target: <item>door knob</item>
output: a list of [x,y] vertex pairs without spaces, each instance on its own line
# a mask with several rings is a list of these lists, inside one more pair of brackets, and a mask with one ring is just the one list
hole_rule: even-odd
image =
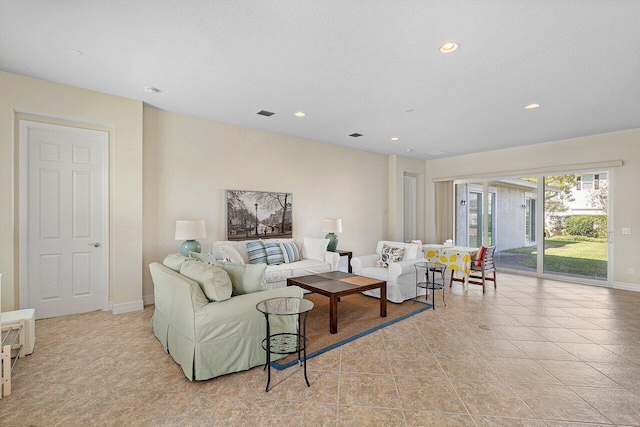
[[95,243],[91,243],[87,244],[90,246],[99,247],[102,245],[98,242],[93,242]]

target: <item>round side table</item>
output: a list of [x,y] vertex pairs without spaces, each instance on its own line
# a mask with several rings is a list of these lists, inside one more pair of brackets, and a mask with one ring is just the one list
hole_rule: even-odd
[[[446,307],[446,304],[444,290],[444,280],[446,267],[444,265],[430,262],[419,262],[414,264],[416,271],[416,297],[414,298],[414,302],[418,301],[418,289],[421,288],[428,290],[425,296],[425,304],[428,300],[428,291],[432,290],[432,308],[435,309],[435,290],[443,290],[443,302]],[[441,276],[441,283],[436,283],[435,278],[435,272],[439,272]],[[425,281],[420,281],[420,279],[424,269]],[[429,280],[429,272],[431,272],[431,280]]]
[[[298,353],[298,362],[302,361],[304,368],[304,375],[308,388],[310,385],[307,375],[306,362],[308,341],[306,337],[306,321],[308,312],[313,308],[314,304],[310,301],[303,298],[287,297],[281,297],[279,298],[273,298],[262,301],[256,305],[256,309],[265,315],[266,323],[266,337],[262,342],[263,349],[265,349],[267,358],[265,367],[268,371],[268,377],[265,392],[268,392],[271,378],[270,370],[271,354],[286,355]],[[297,316],[296,328],[296,332],[282,332],[271,335],[270,316]],[[300,317],[304,314],[302,322]],[[304,355],[301,360],[301,353]]]

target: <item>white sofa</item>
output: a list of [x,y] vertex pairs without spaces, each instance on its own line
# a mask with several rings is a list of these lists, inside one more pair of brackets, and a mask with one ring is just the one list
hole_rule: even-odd
[[[401,303],[416,296],[416,270],[414,266],[415,262],[421,262],[425,261],[422,249],[419,245],[399,242],[387,241],[379,241],[376,250],[375,254],[353,257],[351,263],[354,274],[387,281],[387,300],[396,303]],[[392,263],[388,268],[378,267],[375,266],[382,250],[384,244],[394,247],[405,247],[405,252],[402,261]],[[379,298],[381,294],[379,290],[362,292],[366,295],[373,296]],[[424,295],[426,290],[419,287],[417,295]]]
[[[320,261],[308,259],[301,259],[293,263],[274,265],[268,265],[265,274],[267,289],[273,289],[286,287],[286,282],[288,278],[327,272],[337,270],[340,257],[338,253],[326,251],[324,261]],[[245,263],[249,263],[248,253],[245,243],[257,240],[244,240],[242,241],[217,241],[212,243],[211,252],[214,258],[219,259],[224,258],[220,252],[220,245],[229,245],[234,247],[241,255]],[[263,239],[264,242],[295,242],[302,257],[303,254],[303,240],[299,239]]]

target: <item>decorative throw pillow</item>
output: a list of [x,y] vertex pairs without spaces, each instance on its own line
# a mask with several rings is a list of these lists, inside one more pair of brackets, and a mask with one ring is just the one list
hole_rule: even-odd
[[309,238],[305,237],[303,240],[302,253],[302,258],[307,259],[319,261],[324,261],[325,256],[329,242],[329,239],[325,239]]
[[265,271],[268,265],[264,263],[254,265],[252,264],[241,264],[229,262],[215,261],[212,264],[225,270],[228,274],[230,278],[232,286],[232,291],[233,295],[240,295],[263,291],[267,290],[265,279]]
[[202,290],[209,301],[223,301],[231,298],[232,290],[232,283],[229,276],[226,271],[221,268],[206,263],[194,261],[182,263],[182,265],[179,273],[193,280],[199,284]]
[[375,266],[378,267],[388,268],[391,263],[402,261],[405,251],[405,247],[395,247],[384,244],[380,254],[379,258],[376,262]]
[[250,264],[258,264],[267,262],[267,255],[262,241],[255,241],[251,242],[247,242],[246,245]]
[[221,245],[219,249],[223,258],[232,262],[236,263],[245,264],[244,260],[241,255],[235,247],[228,245]]
[[267,265],[276,265],[284,263],[284,258],[283,253],[280,247],[280,244],[276,242],[262,242],[266,253],[267,259]]
[[182,265],[185,261],[189,259],[181,254],[171,254],[166,256],[162,263],[165,266],[179,273]]
[[293,242],[284,242],[279,244],[282,252],[285,263],[290,263],[295,262],[300,260],[300,254],[297,245]]
[[190,257],[199,261],[209,263],[214,260],[215,260],[214,256],[210,253],[204,254],[199,253],[190,251],[189,254]]
[[484,258],[484,255],[486,251],[486,247],[483,245],[477,253],[475,263],[475,265],[479,267],[482,266],[482,262]]

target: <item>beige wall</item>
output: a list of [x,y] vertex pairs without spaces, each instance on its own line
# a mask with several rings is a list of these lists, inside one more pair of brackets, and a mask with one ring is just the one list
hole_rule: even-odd
[[161,261],[166,254],[179,252],[180,243],[174,239],[176,219],[205,219],[208,239],[199,239],[204,251],[209,252],[212,241],[225,239],[225,189],[232,189],[288,192],[293,193],[293,217],[294,237],[324,237],[321,227],[321,220],[328,217],[342,218],[343,233],[339,235],[339,248],[350,249],[357,255],[374,252],[377,241],[387,235],[387,217],[382,211],[387,208],[388,190],[387,156],[375,154],[264,131],[196,118],[144,107],[144,281],[143,296],[153,295],[153,286],[146,266],[153,261]]
[[44,122],[70,124],[81,127],[106,129],[110,135],[109,159],[110,163],[110,298],[115,305],[141,302],[142,242],[142,108],[141,102],[30,78],[0,71],[0,271],[2,275],[2,311],[19,308],[18,281],[18,243],[17,170],[18,160],[16,118],[20,113]]
[[[614,282],[618,284],[640,284],[640,251],[638,251],[638,235],[640,235],[640,197],[638,197],[638,187],[640,183],[640,129],[629,130],[508,149],[436,160],[426,161],[426,206],[427,241],[435,241],[434,187],[432,179],[462,175],[466,176],[523,170],[619,160],[624,162],[623,166],[614,168],[613,212],[614,237]],[[621,235],[621,227],[631,227],[633,235]],[[633,275],[628,274],[628,268],[635,268],[637,274]]]

